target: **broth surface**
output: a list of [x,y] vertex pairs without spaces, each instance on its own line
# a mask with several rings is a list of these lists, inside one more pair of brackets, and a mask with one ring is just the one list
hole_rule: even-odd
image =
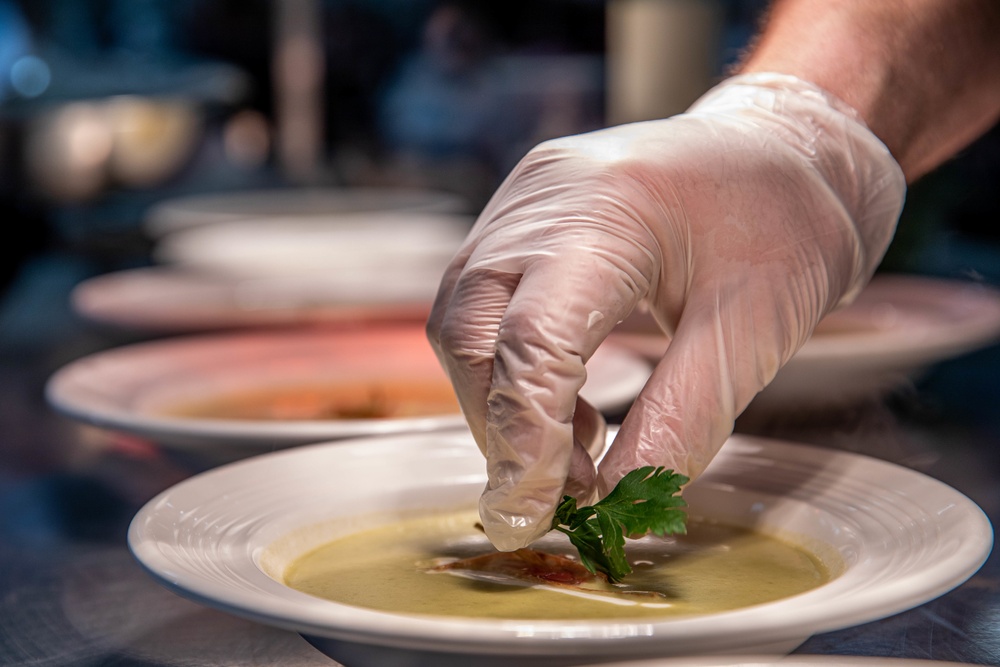
[[413,417],[458,414],[460,409],[450,384],[443,382],[393,380],[384,382],[351,382],[262,388],[224,393],[204,399],[170,405],[160,412],[171,416],[207,419],[282,420],[368,419]]
[[[810,590],[830,580],[829,570],[816,556],[790,543],[746,529],[690,518],[687,535],[664,538],[649,537],[629,542],[629,557],[635,571],[624,582],[630,588],[662,593],[654,599],[619,593],[581,593],[558,588],[514,586],[479,581],[447,573],[430,573],[426,570],[443,559],[472,557],[494,550],[475,525],[479,518],[473,511],[453,514],[406,520],[339,538],[293,561],[285,573],[285,583],[293,589],[341,603],[389,612],[484,618],[531,619],[598,619],[678,616],[718,612],[776,600]],[[551,533],[532,548],[575,557],[575,550],[561,534]]]

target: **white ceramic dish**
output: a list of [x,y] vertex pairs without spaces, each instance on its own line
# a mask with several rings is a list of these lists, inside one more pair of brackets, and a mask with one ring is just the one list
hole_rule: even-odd
[[[903,275],[878,275],[853,304],[831,314],[820,325],[813,336],[781,370],[771,384],[754,399],[748,411],[760,414],[780,413],[802,408],[829,408],[879,396],[892,389],[913,381],[929,366],[991,344],[1000,339],[1000,293],[983,285]],[[652,319],[637,316],[615,331],[611,338],[655,363],[668,347],[668,339],[656,330]]]
[[967,663],[944,662],[921,659],[858,656],[850,655],[793,655],[780,657],[762,656],[722,657],[688,657],[681,659],[675,658],[607,663],[602,663],[601,667],[963,667],[967,667]]
[[292,560],[336,535],[422,511],[474,506],[485,480],[483,461],[468,432],[394,436],[304,447],[239,462],[188,479],[151,500],[133,519],[127,540],[138,561],[162,584],[201,603],[260,622],[300,632],[322,650],[345,665],[512,665],[568,665],[630,659],[706,654],[783,654],[814,634],[875,620],[919,605],[961,584],[983,564],[992,546],[992,528],[982,511],[961,493],[922,474],[886,462],[836,450],[737,436],[731,439],[701,478],[685,491],[692,512],[834,550],[845,565],[840,576],[814,590],[782,600],[730,612],[658,621],[497,621],[396,614],[361,609],[309,596],[286,587],[276,578]]
[[276,276],[315,276],[317,280],[352,279],[355,285],[367,282],[419,280],[427,276],[437,280],[471,228],[473,220],[470,216],[391,211],[358,213],[323,217],[275,217],[227,221],[185,229],[163,236],[154,247],[153,256],[160,263],[243,277]]
[[90,321],[119,328],[156,333],[179,333],[223,329],[319,323],[353,326],[366,322],[426,321],[440,280],[440,273],[436,270],[370,280],[352,272],[331,272],[318,280],[315,275],[241,277],[168,267],[143,267],[104,274],[82,281],[71,291],[70,302],[75,312]]
[[467,213],[467,204],[460,196],[451,193],[416,189],[378,187],[356,188],[323,188],[313,187],[209,193],[172,198],[160,201],[147,211],[143,223],[144,231],[154,238],[183,229],[208,224],[253,218],[295,217],[299,218],[326,217],[355,213],[389,211],[417,211],[429,213]]
[[[358,386],[358,392],[394,382],[418,382],[437,389],[450,386],[426,338],[423,325],[406,325],[349,329],[316,328],[183,337],[126,346],[90,355],[66,365],[50,378],[46,388],[47,400],[59,411],[85,423],[146,438],[161,445],[218,460],[232,459],[281,447],[358,436],[465,428],[461,413],[377,419],[302,419],[274,421],[180,417],[163,414],[172,405],[210,399],[229,392],[271,388],[334,385]],[[608,412],[623,409],[637,396],[650,372],[650,365],[629,351],[613,346],[603,346],[588,364],[588,380],[581,393],[597,408]]]

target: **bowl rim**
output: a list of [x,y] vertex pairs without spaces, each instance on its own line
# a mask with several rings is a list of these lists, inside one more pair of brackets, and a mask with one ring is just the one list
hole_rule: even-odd
[[[255,457],[197,475],[161,493],[138,512],[128,531],[128,545],[141,566],[156,580],[185,597],[226,612],[307,635],[404,649],[499,655],[621,655],[670,645],[672,650],[694,650],[710,642],[712,650],[740,649],[752,639],[754,645],[789,640],[804,641],[808,636],[882,618],[934,599],[968,579],[982,566],[992,549],[993,529],[980,507],[956,490],[920,472],[858,454],[755,437],[734,436],[697,484],[732,484],[743,456],[778,463],[791,460],[821,473],[815,489],[806,484],[800,500],[823,490],[818,487],[846,472],[863,473],[864,485],[881,478],[901,481],[913,489],[935,495],[949,512],[948,524],[927,526],[932,531],[953,530],[964,542],[951,554],[920,563],[917,571],[859,588],[849,576],[853,569],[819,588],[782,600],[710,615],[637,621],[520,621],[443,618],[380,612],[322,600],[288,588],[265,574],[257,561],[261,547],[238,542],[225,548],[225,557],[211,568],[242,568],[252,574],[245,590],[187,569],[175,546],[165,544],[151,529],[186,491],[212,488],[223,494],[239,478],[298,463],[315,466],[321,460],[389,456],[399,465],[409,464],[406,453],[439,443],[430,456],[475,458],[479,456],[468,433],[389,436],[336,444],[324,443]],[[474,475],[464,469],[444,478],[480,486],[486,475]],[[266,519],[244,515],[243,522],[266,524]],[[765,493],[769,485],[765,479],[757,485]],[[864,500],[850,511],[865,510]],[[781,507],[782,498],[776,496],[775,507]]]

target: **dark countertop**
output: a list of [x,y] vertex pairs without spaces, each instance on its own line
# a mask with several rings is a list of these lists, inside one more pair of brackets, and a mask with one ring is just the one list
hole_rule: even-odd
[[[74,358],[127,341],[126,337],[90,328],[54,307],[41,334],[26,335],[30,317],[16,324],[21,335],[12,335],[9,311],[0,320],[0,626],[0,664],[32,667],[113,665],[122,667],[259,665],[322,666],[335,664],[294,633],[262,626],[184,600],[156,584],[133,560],[124,541],[128,524],[135,512],[154,495],[192,473],[153,447],[127,440],[116,440],[55,415],[43,401],[44,382],[55,369]],[[1000,347],[994,347],[936,367],[923,381],[892,400],[817,417],[754,426],[753,431],[867,453],[921,470],[957,488],[981,506],[995,524],[1000,520],[1000,415],[996,414],[996,372],[1000,367]],[[1000,557],[995,551],[980,572],[960,587],[927,604],[887,619],[810,638],[797,653],[882,656],[1000,665]],[[50,278],[47,287],[57,293],[77,277]]]

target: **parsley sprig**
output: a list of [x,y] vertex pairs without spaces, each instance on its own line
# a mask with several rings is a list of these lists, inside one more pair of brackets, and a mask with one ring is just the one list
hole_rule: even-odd
[[680,508],[687,505],[677,494],[689,478],[662,467],[645,466],[632,471],[622,478],[610,494],[593,505],[577,508],[576,498],[565,496],[555,512],[552,528],[566,534],[579,553],[582,564],[592,573],[603,572],[611,582],[618,582],[632,572],[624,551],[625,536],[640,536],[651,532],[659,536],[686,532],[686,513]]

